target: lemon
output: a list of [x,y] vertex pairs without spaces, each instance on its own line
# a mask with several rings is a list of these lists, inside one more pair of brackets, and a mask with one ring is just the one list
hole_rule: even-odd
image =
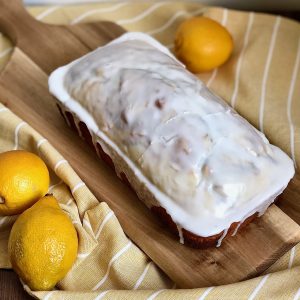
[[53,196],[49,195],[42,198],[31,207],[20,215],[14,224],[11,231],[8,244],[8,251],[11,263],[13,268],[23,281],[33,290],[51,290],[56,284],[60,280],[67,274],[76,259],[78,247],[78,242],[77,233],[69,217],[60,208],[57,201]]
[[209,71],[225,63],[231,55],[233,48],[233,40],[230,34],[225,27],[210,18],[204,17],[194,17],[183,22],[179,27],[176,33],[175,40],[175,53],[179,60],[183,62],[191,72],[197,73]]
[[17,150],[19,151],[11,151],[0,153],[0,215],[11,215],[20,213],[29,207],[46,194],[49,186],[49,172],[44,162],[35,154],[25,151]]

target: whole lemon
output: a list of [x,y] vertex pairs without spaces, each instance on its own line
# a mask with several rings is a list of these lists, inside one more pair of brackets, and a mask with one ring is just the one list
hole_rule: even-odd
[[179,27],[176,33],[175,40],[175,53],[179,60],[183,62],[191,72],[197,73],[209,71],[221,65],[227,61],[231,54],[233,49],[233,40],[230,34],[225,27],[210,18],[204,17],[194,17],[183,22]]
[[0,215],[10,215],[17,214],[22,212],[33,204],[47,193],[49,186],[49,173],[47,167],[40,157],[34,154],[26,151],[17,150],[15,151],[11,151],[0,153]]
[[8,251],[11,263],[13,268],[23,281],[33,290],[51,290],[56,284],[60,280],[65,276],[73,264],[77,256],[78,244],[78,240],[77,233],[69,217],[62,210],[59,206],[57,201],[53,196],[49,195],[42,198],[31,207],[20,215],[14,224],[11,231],[8,244]]

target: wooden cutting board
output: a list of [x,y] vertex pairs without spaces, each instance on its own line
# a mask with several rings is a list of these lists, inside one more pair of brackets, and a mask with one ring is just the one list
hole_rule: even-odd
[[23,8],[20,0],[0,0],[0,31],[5,33],[16,45],[10,61],[0,76],[0,101],[48,139],[67,160],[99,200],[106,201],[116,214],[127,235],[163,270],[176,282],[178,287],[192,288],[231,283],[253,277],[265,270],[282,255],[300,240],[300,227],[276,206],[272,205],[263,217],[259,218],[236,236],[224,241],[221,247],[205,250],[193,249],[180,244],[157,220],[137,198],[135,194],[120,181],[110,169],[106,167],[86,145],[67,127],[55,106],[55,102],[48,91],[47,82],[48,74],[58,66],[65,64],[102,45],[123,33],[124,29],[110,22],[101,22],[69,26],[54,26],[41,23],[32,18]]

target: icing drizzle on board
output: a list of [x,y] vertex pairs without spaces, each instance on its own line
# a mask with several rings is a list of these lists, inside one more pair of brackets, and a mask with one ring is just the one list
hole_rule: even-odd
[[266,137],[240,116],[222,100],[210,92],[200,80],[188,71],[184,67],[167,49],[152,38],[142,33],[127,33],[105,46],[101,47],[64,67],[59,68],[52,73],[49,80],[50,92],[81,119],[96,134],[105,141],[126,161],[129,166],[171,216],[178,226],[200,236],[207,237],[227,230],[233,222],[239,222],[256,212],[261,212],[280,194],[294,174],[293,162],[284,152],[269,143]]
[[225,229],[222,235],[218,240],[216,247],[220,247],[224,238],[225,238],[227,234],[229,229]]

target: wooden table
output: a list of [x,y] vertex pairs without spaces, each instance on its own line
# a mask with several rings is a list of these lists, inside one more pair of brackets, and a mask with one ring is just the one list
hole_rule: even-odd
[[3,300],[14,300],[23,299],[21,300],[34,299],[26,293],[23,288],[17,276],[13,271],[9,270],[0,270],[0,299]]

